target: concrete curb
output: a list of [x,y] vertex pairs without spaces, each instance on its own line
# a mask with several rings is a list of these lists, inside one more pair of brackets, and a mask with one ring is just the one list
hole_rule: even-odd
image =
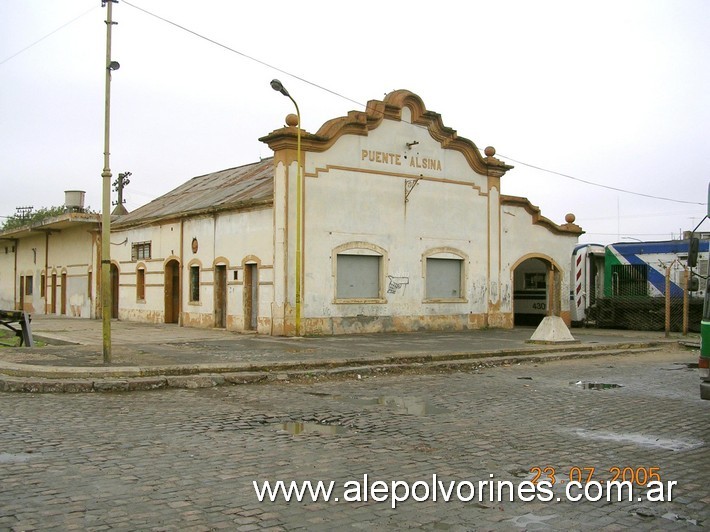
[[341,359],[324,359],[310,362],[288,361],[259,364],[249,363],[169,365],[164,366],[80,367],[43,366],[0,362],[0,392],[49,393],[79,393],[145,391],[169,388],[197,389],[228,384],[251,384],[278,381],[291,381],[318,378],[350,377],[381,373],[403,373],[409,371],[436,370],[440,371],[460,369],[473,366],[484,367],[533,361],[542,362],[567,358],[581,358],[657,350],[664,344],[676,342],[651,341],[613,344],[565,345],[471,352],[408,353]]

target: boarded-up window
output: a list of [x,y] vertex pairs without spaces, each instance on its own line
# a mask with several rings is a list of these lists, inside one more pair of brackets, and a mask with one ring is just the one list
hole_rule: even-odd
[[426,269],[426,295],[427,299],[459,299],[462,297],[461,292],[462,280],[462,260],[452,259],[427,258]]
[[380,271],[381,255],[337,255],[337,291],[336,298],[341,299],[375,299],[380,297]]

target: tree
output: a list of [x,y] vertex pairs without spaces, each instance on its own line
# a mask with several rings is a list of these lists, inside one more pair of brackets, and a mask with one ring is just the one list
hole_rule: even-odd
[[44,207],[35,211],[31,210],[20,213],[6,218],[1,228],[4,231],[19,228],[28,225],[39,223],[48,218],[55,217],[65,213],[66,211],[65,206],[55,206],[51,207]]

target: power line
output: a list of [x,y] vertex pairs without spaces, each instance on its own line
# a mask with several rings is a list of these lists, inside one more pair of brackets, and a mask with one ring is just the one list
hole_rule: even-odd
[[[227,50],[298,80],[362,107],[366,109],[366,105],[353,99],[301,77],[223,44],[217,41],[192,30],[124,0],[123,3],[162,21]],[[589,181],[566,174],[550,170],[514,159],[500,154],[499,156],[525,166],[564,177],[576,181],[590,185],[615,191],[648,198],[679,203],[695,205],[706,205],[703,203],[680,200],[658,196],[622,189]]]
[[[228,46],[179,24],[124,0],[123,3],[133,8],[215,45],[255,62],[293,78],[364,108],[368,107],[363,103],[301,77]],[[705,205],[704,203],[673,199],[619,188],[594,182],[520,161],[511,157],[500,154],[498,155],[503,158],[528,167],[589,185],[637,196],[678,203],[694,205]],[[96,7],[93,7],[45,36],[0,62],[2,64],[42,41],[92,11]]]
[[690,218],[702,218],[706,213],[686,212],[676,212],[674,213],[648,213],[642,214],[620,215],[614,215],[594,217],[584,217],[585,221],[613,220],[622,219],[654,218],[667,217],[678,217],[682,216]]
[[615,191],[649,198],[686,204],[697,205],[705,205],[705,203],[680,200],[658,196],[632,191],[593,182],[566,174],[559,172],[547,169],[520,161],[502,154],[499,154],[500,157],[528,167],[553,174],[590,185]]
[[133,4],[125,0],[123,0],[123,3],[140,11],[202,39],[243,57],[289,76],[300,81],[339,97],[361,106],[366,107],[362,103],[347,97],[332,90],[305,79],[273,65],[230,47],[192,30]]
[[617,236],[621,234],[628,236],[656,236],[668,234],[668,232],[662,232],[650,233],[645,233],[615,232],[611,233],[607,232],[585,232],[584,234],[588,236],[590,235],[613,236]]
[[88,10],[66,23],[57,28],[51,32],[42,37],[36,41],[25,47],[1,61],[0,60],[0,64],[3,64],[13,58],[17,56],[41,42],[55,33],[68,26],[79,19],[83,17],[98,7],[99,6],[94,6]]

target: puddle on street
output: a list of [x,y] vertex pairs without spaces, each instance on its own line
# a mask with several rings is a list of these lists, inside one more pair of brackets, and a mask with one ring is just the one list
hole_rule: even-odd
[[549,529],[551,527],[545,522],[557,518],[557,514],[545,516],[538,516],[530,512],[524,515],[516,517],[507,521],[518,528],[524,528],[528,530]]
[[601,431],[581,429],[577,429],[572,432],[579,437],[597,440],[613,441],[613,442],[634,444],[643,447],[649,447],[667,449],[675,451],[686,451],[694,449],[703,445],[703,441],[676,438],[674,439],[658,437],[654,435],[649,435],[629,433],[618,433],[607,431]]
[[678,521],[685,522],[691,525],[698,526],[703,526],[702,521],[695,519],[688,518],[671,512],[669,512],[661,516],[665,519],[672,521]]
[[328,394],[309,392],[310,395],[327,398],[359,406],[384,406],[392,409],[399,414],[405,414],[419,416],[426,416],[447,413],[447,409],[436,406],[421,398],[417,397],[384,396],[372,397],[361,397],[333,394]]
[[349,430],[345,427],[340,425],[334,425],[322,424],[314,422],[286,422],[281,424],[281,429],[291,434],[296,435],[304,433],[315,433],[327,435],[334,435],[346,433]]
[[29,453],[0,453],[0,463],[20,463],[27,462],[33,455]]
[[582,381],[573,381],[569,382],[570,386],[575,386],[579,388],[585,389],[596,390],[602,390],[618,388],[623,387],[622,385],[611,383],[586,382]]

